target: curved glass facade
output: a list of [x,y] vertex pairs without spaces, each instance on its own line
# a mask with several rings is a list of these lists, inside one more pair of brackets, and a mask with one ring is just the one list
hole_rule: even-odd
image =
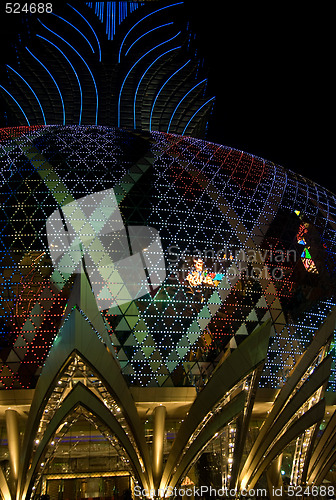
[[[270,317],[272,329],[267,358],[259,383],[260,387],[279,388],[334,304],[335,282],[335,199],[333,193],[271,162],[231,148],[192,138],[157,132],[140,134],[101,126],[45,126],[1,129],[1,357],[0,380],[3,388],[32,388],[60,326],[64,309],[80,266],[87,272],[117,360],[129,385],[156,386],[204,386],[215,368],[253,331]],[[146,285],[136,290],[122,286],[133,277],[139,257],[147,274]],[[111,224],[111,201],[113,197],[121,224],[117,240]],[[86,207],[95,193],[103,193],[94,216]],[[141,230],[158,234],[157,246],[150,246]],[[118,279],[111,272],[124,255],[126,259]],[[70,226],[82,246],[74,249]],[[94,237],[81,228],[89,224]],[[122,229],[125,239],[122,245],[119,233]],[[332,371],[329,388],[335,385]],[[47,221],[54,219],[47,233]],[[61,248],[56,252],[55,237]]]

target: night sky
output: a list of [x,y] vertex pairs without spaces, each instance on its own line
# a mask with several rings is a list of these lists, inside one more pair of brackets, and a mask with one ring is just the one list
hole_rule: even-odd
[[249,7],[241,2],[222,3],[221,15],[217,15],[211,7],[214,2],[202,2],[210,7],[191,8],[192,1],[187,1],[194,28],[199,38],[201,50],[209,66],[209,91],[218,97],[209,129],[208,139],[240,149],[265,158],[304,175],[336,193],[335,114],[335,41],[331,10],[308,9],[294,11],[288,4],[286,10],[280,2],[264,3],[258,7],[256,2],[249,2]]
[[[334,174],[336,161],[334,120],[335,110],[335,46],[332,8],[323,6],[324,10],[305,6],[304,11],[278,2],[259,3],[228,2],[218,1],[196,2],[192,0],[186,0],[185,3],[193,30],[196,34],[199,53],[208,69],[209,78],[208,93],[216,96],[214,111],[210,121],[207,139],[216,142],[237,148],[265,158],[304,175],[336,192],[336,178]],[[16,37],[20,23],[18,18],[9,19],[3,12],[5,2],[1,2],[0,24],[1,60],[7,57],[3,39]]]

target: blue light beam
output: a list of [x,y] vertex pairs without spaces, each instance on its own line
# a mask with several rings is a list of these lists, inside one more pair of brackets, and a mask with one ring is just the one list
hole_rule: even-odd
[[185,127],[182,133],[182,135],[184,135],[186,131],[186,130],[193,119],[199,111],[203,108],[209,103],[215,99],[215,97],[212,97],[201,106],[198,109],[192,116]]
[[50,72],[42,62],[27,48],[29,47],[25,47],[29,54],[44,68],[49,75],[53,81],[56,87],[60,97],[62,105],[63,115],[63,125],[65,125],[65,108],[63,99],[62,94],[56,81]]
[[5,89],[2,85],[0,85],[0,89],[1,87],[13,100],[17,105],[23,114],[27,122],[28,126],[30,126],[30,123],[25,113],[20,105],[17,100],[13,97],[11,93]]
[[78,28],[68,21],[62,17],[54,13],[52,13],[52,15],[58,18],[66,23],[76,30],[86,41],[90,47],[92,52],[94,53],[95,52],[90,42],[87,38]]
[[79,125],[81,125],[82,115],[82,108],[83,102],[82,89],[79,78],[76,71],[71,62],[59,47],[54,44],[54,43],[42,36],[37,34],[36,36],[44,40],[48,43],[55,47],[63,56],[68,62],[72,69],[78,82],[80,94],[80,110],[79,121]]
[[93,33],[97,42],[99,55],[99,62],[101,62],[101,48],[99,40],[97,35],[90,23],[87,20],[80,12],[71,5],[68,3],[67,5],[75,11],[86,23],[89,27]]
[[126,75],[121,86],[119,94],[118,103],[118,127],[120,127],[120,114],[121,96],[125,83],[129,75],[134,68],[142,59],[155,50],[161,46],[169,42],[175,38],[181,33],[179,32],[171,38],[159,44],[148,51],[144,54],[135,62]]
[[95,125],[97,125],[98,117],[98,91],[94,76],[93,75],[91,70],[86,62],[79,52],[68,42],[62,37],[53,31],[45,25],[39,20],[40,24],[46,29],[64,42],[78,55],[86,67],[89,72],[93,82],[95,88],[96,100],[95,122]]
[[175,108],[172,114],[168,125],[167,132],[168,134],[170,129],[171,123],[177,110],[185,98],[196,88],[207,81],[207,79],[205,79],[199,82],[187,92],[179,102]]
[[154,28],[145,33],[138,38],[132,43],[128,49],[125,54],[126,57],[128,53],[135,44],[141,39],[150,33],[151,33],[156,30],[161,28],[164,27],[174,24],[173,22],[169,22],[169,23],[164,24]]
[[15,70],[10,66],[8,65],[6,65],[9,69],[15,73],[28,87],[33,94],[37,101],[41,111],[43,117],[44,125],[46,125],[46,121],[44,111],[40,101],[37,96],[35,92],[26,80]]
[[161,58],[167,54],[175,50],[177,50],[181,48],[181,46],[179,46],[174,48],[173,48],[165,52],[156,58],[148,67],[143,74],[137,86],[136,93],[135,91],[134,104],[133,110],[134,116],[134,129],[136,129],[136,102],[138,90],[141,83],[144,77],[150,68]]
[[155,105],[158,98],[163,89],[168,82],[180,71],[191,61],[189,59],[185,64],[171,75],[165,82],[161,87],[157,94],[155,98],[151,109],[150,118],[150,125],[149,129],[151,132],[152,128],[152,117],[154,110]]
[[184,2],[179,2],[161,8],[156,10],[149,14],[145,16],[132,26],[125,36],[121,43],[119,51],[118,60],[119,64],[120,63],[121,55],[122,48],[124,44],[126,39],[131,32],[136,26],[147,18],[156,13],[171,7],[178,5],[182,5],[183,3]]

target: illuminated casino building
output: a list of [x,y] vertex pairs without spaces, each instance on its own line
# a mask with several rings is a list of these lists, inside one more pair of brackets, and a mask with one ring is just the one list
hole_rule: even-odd
[[204,139],[214,99],[206,90],[206,76],[197,55],[182,2],[77,2],[73,1],[61,11],[33,19],[24,42],[15,47],[16,60],[1,72],[0,91],[9,126],[0,129],[1,164],[0,335],[0,488],[3,499],[136,498],[137,487],[148,492],[202,485],[241,491],[263,488],[275,499],[274,488],[303,486],[330,495],[335,481],[336,442],[334,329],[336,320],[335,297],[336,261],[335,235],[336,199],[330,191],[272,162]]

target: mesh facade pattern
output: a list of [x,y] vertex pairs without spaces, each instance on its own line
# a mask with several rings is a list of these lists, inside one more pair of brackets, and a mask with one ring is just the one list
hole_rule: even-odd
[[[157,386],[196,386],[199,390],[228,353],[233,350],[257,327],[269,319],[272,323],[272,333],[267,358],[260,381],[260,387],[281,387],[291,368],[313,338],[314,333],[335,303],[335,198],[332,193],[304,178],[273,163],[234,149],[194,138],[158,132],[139,133],[102,126],[44,126],[1,129],[1,237],[0,382],[2,388],[33,388],[61,324],[63,312],[73,284],[73,276],[63,276],[64,286],[58,289],[46,234],[46,221],[53,212],[80,198],[113,188],[125,226],[149,226],[159,231],[165,260],[166,278],[156,289],[134,300],[106,309],[101,313],[122,372],[130,385]],[[334,370],[328,388],[334,389]],[[104,274],[101,270],[100,281],[104,284]]]

